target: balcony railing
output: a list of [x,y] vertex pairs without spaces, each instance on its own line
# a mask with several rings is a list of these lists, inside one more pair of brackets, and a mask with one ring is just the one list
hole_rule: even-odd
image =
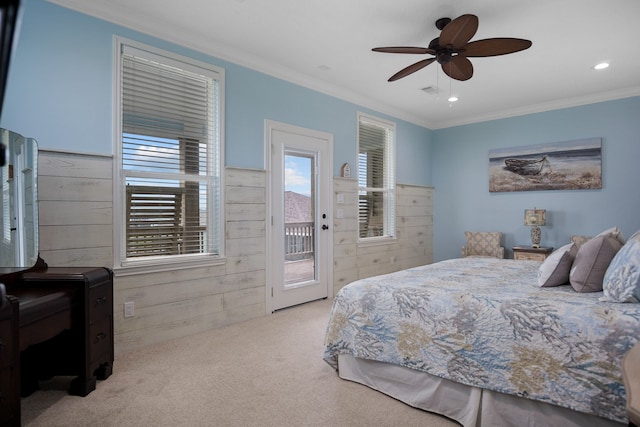
[[314,247],[314,222],[292,222],[290,223],[285,223],[285,260],[288,261],[304,259],[313,257]]

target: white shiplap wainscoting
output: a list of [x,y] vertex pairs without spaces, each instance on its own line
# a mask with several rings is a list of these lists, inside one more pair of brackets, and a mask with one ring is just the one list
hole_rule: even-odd
[[[400,184],[396,185],[396,239],[392,243],[376,244],[358,244],[358,203],[357,180],[335,177],[334,182],[334,294],[345,285],[358,279],[392,272],[412,267],[432,263],[433,256],[433,188]],[[342,210],[342,218],[338,218],[338,210]]]
[[[225,176],[225,261],[220,265],[114,277],[114,321],[116,354],[157,343],[265,315],[266,251],[266,171],[226,167]],[[113,266],[113,200],[112,157],[40,150],[38,171],[40,252],[43,259],[51,266]],[[356,279],[432,262],[432,188],[404,185],[397,185],[397,238],[394,243],[376,246],[357,246],[357,180],[334,177],[334,194],[343,193],[344,203],[334,203],[334,209],[342,209],[343,217],[339,220],[334,212],[334,291]],[[129,301],[135,302],[135,317],[123,318],[123,304]]]
[[107,156],[82,155],[40,150],[38,161],[39,239],[40,256],[51,266],[112,266],[113,250],[112,231],[113,215],[112,158]]
[[[227,168],[225,182],[226,261],[219,265],[120,277],[116,276],[114,286],[114,322],[116,351],[124,351],[258,317],[265,315],[265,171]],[[135,317],[123,318],[122,307],[127,300],[135,303]]]

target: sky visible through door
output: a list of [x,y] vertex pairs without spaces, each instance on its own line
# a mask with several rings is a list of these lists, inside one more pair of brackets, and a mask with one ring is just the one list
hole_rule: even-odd
[[311,185],[310,178],[311,159],[297,156],[285,155],[285,191],[290,191],[307,196],[311,197]]

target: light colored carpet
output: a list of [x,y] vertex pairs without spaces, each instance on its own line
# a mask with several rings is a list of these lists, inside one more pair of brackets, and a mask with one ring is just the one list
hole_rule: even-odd
[[364,386],[340,379],[335,371],[322,360],[322,349],[325,330],[332,301],[325,300],[294,307],[268,316],[168,342],[116,356],[113,375],[105,381],[98,381],[96,390],[85,397],[70,396],[65,392],[70,378],[58,377],[41,384],[41,390],[22,400],[23,426],[329,426],[426,426],[441,427],[458,425],[443,417],[413,408]]

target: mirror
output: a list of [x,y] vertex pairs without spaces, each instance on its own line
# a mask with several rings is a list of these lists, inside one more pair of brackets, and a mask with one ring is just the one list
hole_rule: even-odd
[[38,214],[37,191],[37,166],[38,148],[35,140],[5,129],[0,129],[0,141],[4,150],[6,164],[0,169],[1,177],[0,206],[1,217],[0,226],[0,267],[11,267],[26,268],[34,266],[38,258]]

